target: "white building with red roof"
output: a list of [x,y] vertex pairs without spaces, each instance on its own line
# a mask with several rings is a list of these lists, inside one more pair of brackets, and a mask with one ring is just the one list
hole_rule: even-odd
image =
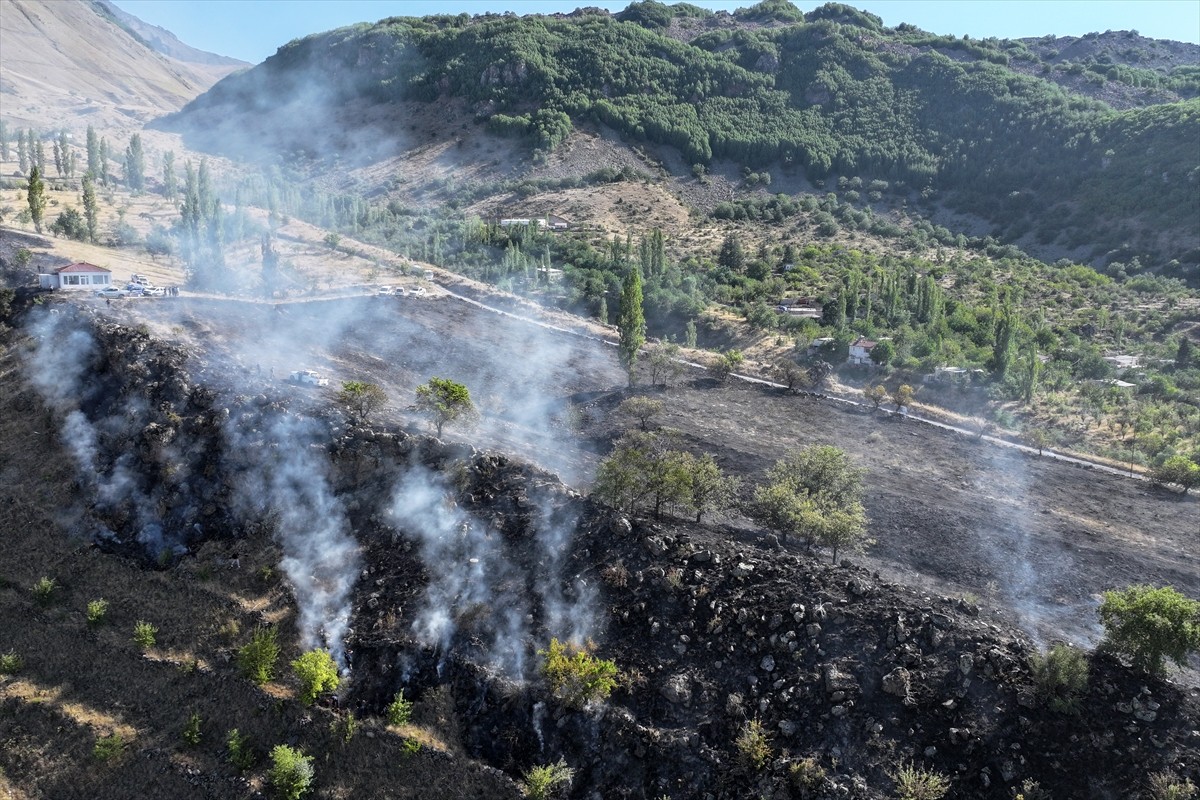
[[85,262],[77,262],[39,275],[39,283],[42,288],[55,289],[101,289],[112,285],[111,271],[107,269]]

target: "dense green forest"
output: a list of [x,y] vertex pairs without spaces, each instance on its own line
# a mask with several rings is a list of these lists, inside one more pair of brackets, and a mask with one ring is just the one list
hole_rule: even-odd
[[[893,194],[918,196],[991,220],[996,238],[1012,242],[1033,231],[1039,242],[1091,247],[1089,262],[1115,258],[1113,251],[1132,250],[1142,264],[1190,278],[1200,271],[1195,222],[1200,218],[1200,155],[1197,151],[1200,101],[1188,100],[1119,112],[1044,78],[1011,69],[1017,61],[1057,71],[1021,42],[935,36],[906,25],[886,30],[875,16],[833,3],[805,15],[786,2],[773,0],[742,10],[719,26],[710,12],[684,4],[668,6],[648,0],[617,15],[579,12],[565,17],[499,15],[385,19],[293,41],[258,67],[225,79],[165,124],[184,131],[199,121],[201,143],[229,153],[246,144],[268,151],[328,156],[345,143],[345,132],[335,133],[340,108],[355,98],[380,103],[403,99],[463,98],[495,132],[526,137],[531,148],[545,153],[563,141],[577,124],[604,123],[630,140],[675,147],[691,165],[725,158],[755,170],[798,171],[814,181],[845,175],[886,182]],[[1095,61],[1068,65],[1095,80],[1174,88],[1182,98],[1200,93],[1200,70],[1184,66],[1167,73]],[[698,26],[689,40],[666,34],[677,17]],[[259,132],[250,143],[238,133],[248,114]]]

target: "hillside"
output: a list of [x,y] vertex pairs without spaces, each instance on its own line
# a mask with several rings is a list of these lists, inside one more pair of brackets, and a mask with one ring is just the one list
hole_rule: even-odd
[[[1079,717],[1053,712],[1039,698],[1029,659],[1042,635],[1086,643],[1094,636],[1093,592],[1133,573],[1196,587],[1195,565],[1163,530],[1183,532],[1196,500],[1147,493],[1139,483],[1001,450],[920,425],[774,390],[688,378],[657,390],[693,449],[716,451],[730,473],[753,477],[779,450],[780,432],[758,418],[794,418],[786,439],[835,441],[870,459],[874,529],[887,555],[870,566],[830,565],[733,517],[699,523],[676,513],[629,518],[579,495],[536,466],[468,441],[582,463],[620,431],[621,373],[609,348],[475,308],[456,299],[312,298],[276,304],[198,297],[113,303],[20,295],[7,316],[0,365],[4,372],[0,534],[11,557],[0,570],[5,646],[22,663],[0,678],[0,786],[28,798],[251,797],[266,789],[264,752],[284,741],[315,757],[316,795],[516,797],[529,767],[564,760],[576,771],[569,797],[786,797],[878,800],[895,795],[897,767],[910,763],[951,777],[949,800],[1006,800],[1027,781],[1064,800],[1124,799],[1153,772],[1196,776],[1196,693],[1180,685],[1138,677],[1109,656],[1093,655]],[[623,675],[609,702],[580,709],[544,681],[536,652],[553,636],[587,635]],[[407,409],[407,395],[435,369],[463,377],[481,400],[478,428],[451,427],[440,442]],[[368,422],[349,420],[329,390],[290,387],[277,378],[298,363],[385,385],[393,399]],[[305,707],[286,664],[315,641],[346,658],[339,700]],[[283,653],[276,678],[260,687],[242,677],[235,654],[262,625],[278,630]],[[248,737],[257,760],[242,771],[229,762],[225,740],[233,727]],[[400,689],[416,704],[409,724],[389,725],[383,710]],[[738,742],[752,720],[768,733],[762,764]],[[1047,505],[1026,527],[1009,515],[1015,485],[1030,508]],[[139,619],[159,629],[154,645],[140,647],[129,638]],[[101,620],[85,618],[88,601],[109,601]],[[198,741],[182,737],[192,714],[200,716]],[[56,581],[45,598],[30,590],[42,576]],[[115,753],[95,748],[115,734]],[[1128,527],[1109,524],[1117,508]]]
[[101,11],[101,6],[88,2],[42,2],[38,0],[6,0],[0,18],[0,96],[4,97],[2,113],[9,125],[79,129],[89,123],[99,126],[129,128],[177,109],[234,69],[237,65],[184,63],[156,52]]
[[[586,10],[560,16],[395,18],[318,35],[291,43],[256,68],[225,80],[160,125],[186,134],[192,145],[229,155],[275,160],[321,175],[433,144],[411,136],[402,109],[420,103],[462,109],[432,138],[448,145],[463,138],[463,125],[514,137],[536,159],[596,124],[617,134],[626,146],[645,146],[675,184],[727,164],[754,177],[736,192],[822,192],[836,178],[876,185],[872,199],[894,209],[906,202],[926,216],[943,209],[972,215],[998,240],[1099,265],[1135,254],[1141,263],[1182,275],[1200,271],[1194,130],[1200,121],[1195,55],[1183,45],[1161,63],[1128,68],[1115,48],[1067,62],[1022,42],[954,40],[906,26],[886,30],[871,16],[833,3],[804,16],[788,3],[767,2],[728,16],[647,2],[614,16]],[[1162,85],[1122,112],[1068,86],[1079,75],[1085,84]],[[450,150],[445,157],[471,165],[478,154]],[[377,184],[369,190],[382,201],[394,187]],[[1046,77],[1063,72],[1068,89]]]

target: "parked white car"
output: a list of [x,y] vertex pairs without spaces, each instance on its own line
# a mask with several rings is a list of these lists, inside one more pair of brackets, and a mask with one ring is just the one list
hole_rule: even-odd
[[289,374],[288,382],[298,385],[326,386],[330,385],[328,379],[323,377],[315,371],[311,370],[298,370]]
[[166,290],[162,287],[146,287],[143,291],[144,295],[157,297],[161,296],[165,296]]
[[109,287],[95,291],[96,296],[108,299],[114,299],[121,298],[126,296],[125,292],[115,287]]
[[382,295],[393,295],[396,291],[390,286],[383,286],[378,289],[377,294]]
[[415,297],[424,297],[428,295],[427,290],[423,287],[418,287],[410,292]]

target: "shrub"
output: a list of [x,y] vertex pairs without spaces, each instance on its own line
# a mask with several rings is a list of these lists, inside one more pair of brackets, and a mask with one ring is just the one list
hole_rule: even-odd
[[598,659],[583,648],[575,649],[573,655],[568,653],[569,647],[553,637],[547,650],[537,652],[545,659],[542,670],[552,693],[568,706],[579,708],[591,702],[607,699],[616,685],[618,671],[614,661]]
[[0,675],[9,675],[20,671],[23,665],[23,660],[16,652],[11,650],[7,653],[0,654]]
[[184,727],[181,735],[184,742],[190,746],[195,746],[199,744],[202,738],[200,727],[202,719],[198,712],[193,712]]
[[331,722],[330,729],[334,737],[340,739],[344,744],[348,744],[353,738],[357,732],[358,726],[358,719],[352,714],[348,714],[343,717],[337,717]]
[[133,640],[141,649],[145,650],[155,646],[158,629],[150,623],[142,620],[135,622]]
[[275,667],[280,651],[277,638],[277,631],[273,628],[257,628],[252,635],[251,641],[239,649],[237,657],[238,666],[244,677],[259,685],[265,684],[275,677]]
[[751,720],[744,725],[735,741],[739,759],[745,768],[755,771],[759,771],[771,760],[773,753],[770,743],[770,737],[759,720]]
[[49,605],[53,600],[53,596],[58,586],[55,579],[44,576],[36,581],[32,588],[32,593],[35,601],[38,605],[45,606]]
[[241,771],[251,769],[257,761],[257,755],[249,736],[241,733],[238,728],[234,728],[229,731],[226,736],[227,755],[229,762]]
[[332,657],[327,651],[317,649],[307,652],[292,662],[292,667],[301,684],[301,700],[306,704],[312,704],[321,693],[336,690],[340,682],[337,666]]
[[312,763],[313,757],[304,755],[302,751],[283,745],[277,745],[270,751],[271,765],[268,770],[268,778],[277,796],[283,800],[299,800],[311,787],[315,773]]
[[895,782],[898,800],[941,800],[949,789],[949,780],[943,775],[933,770],[929,770],[911,764],[900,767],[892,776]]
[[86,617],[88,624],[94,626],[102,624],[106,617],[108,609],[108,602],[102,598],[88,602],[86,610]]
[[93,750],[93,756],[95,760],[102,762],[107,762],[118,756],[123,750],[125,743],[120,734],[115,733],[108,736],[99,738],[95,743]]
[[388,706],[386,710],[386,717],[389,724],[397,726],[408,724],[411,718],[413,707],[413,703],[405,699],[403,689],[395,695],[393,700]]
[[1169,771],[1163,771],[1149,776],[1149,795],[1151,800],[1192,800],[1197,794],[1197,788],[1188,778],[1180,781]]
[[1165,660],[1169,659],[1181,667],[1185,665],[1189,654],[1200,649],[1200,602],[1189,599],[1171,587],[1156,588],[1137,584],[1122,591],[1106,591],[1099,613],[1106,632],[1101,646],[1112,652],[1127,656],[1136,668],[1155,675],[1163,673]]
[[793,762],[788,769],[789,778],[793,787],[799,791],[801,797],[807,797],[811,793],[816,793],[824,784],[827,774],[825,769],[819,764],[815,758],[810,757]]
[[548,765],[532,767],[526,773],[524,779],[524,789],[526,796],[532,800],[546,800],[556,793],[560,787],[569,787],[574,777],[574,770],[568,766],[561,758],[557,763]]
[[1089,671],[1087,659],[1084,653],[1072,647],[1060,644],[1056,645],[1044,654],[1035,654],[1031,659],[1033,677],[1040,697],[1054,710],[1060,713],[1078,713],[1082,694],[1087,690]]
[[1040,783],[1032,779],[1025,779],[1022,783],[1020,789],[1013,789],[1014,800],[1052,800],[1051,795],[1046,790],[1042,789]]

